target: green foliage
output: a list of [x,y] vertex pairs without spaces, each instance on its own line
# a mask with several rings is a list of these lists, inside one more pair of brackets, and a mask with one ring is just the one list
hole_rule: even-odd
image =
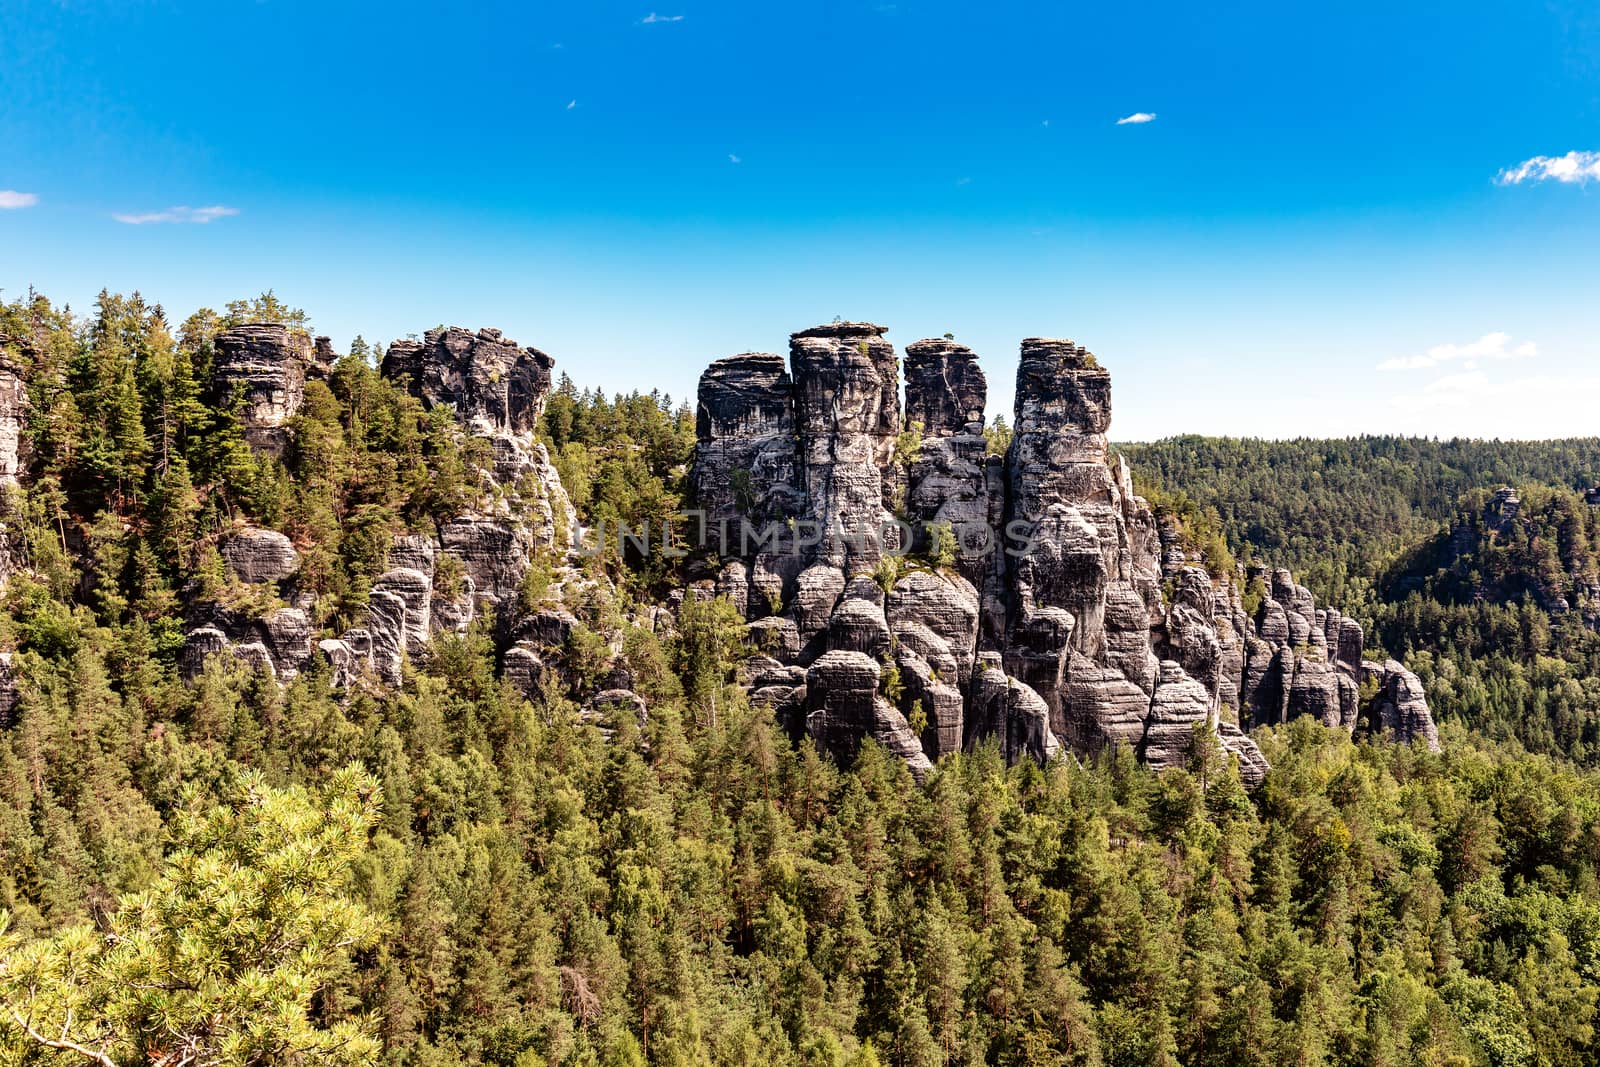
[[894,446],[893,461],[903,469],[909,468],[920,457],[923,441],[922,437],[923,429],[921,422],[914,422],[897,435]]
[[[551,448],[554,465],[583,525],[591,529],[605,528],[604,556],[596,561],[610,577],[640,593],[663,592],[670,583],[676,558],[658,550],[675,513],[681,509],[695,438],[694,416],[688,406],[658,392],[619,394],[609,399],[599,391],[581,391],[564,374],[548,401],[540,430]],[[647,554],[623,543],[618,532],[623,525],[633,532],[647,531],[652,551]],[[674,543],[683,544],[699,531],[674,530]],[[748,496],[748,473],[742,483]]]
[[884,593],[886,597],[891,594],[903,570],[903,557],[890,555],[883,555],[875,565],[872,577],[874,581]]
[[691,709],[716,717],[718,699],[726,700],[725,692],[739,663],[748,655],[743,617],[735,606],[724,597],[702,599],[689,595],[685,599],[679,613],[679,634],[673,649],[674,662]]
[[[1600,673],[1583,597],[1597,554],[1591,513],[1575,506],[1600,446],[1409,442],[1167,443],[1126,448],[1161,513],[1217,574],[1248,555],[1298,567],[1327,604],[1352,608],[1382,649],[1405,654],[1447,721],[1444,755],[1362,742],[1304,721],[1257,733],[1274,771],[1247,795],[1209,730],[1194,733],[1184,766],[1157,776],[1120,748],[1087,761],[1007,767],[992,744],[941,761],[924,785],[870,740],[848,772],[791,738],[737,686],[748,633],[734,605],[689,592],[673,623],[650,610],[679,578],[671,562],[612,554],[584,581],[535,558],[519,593],[524,607],[551,606],[558,590],[578,620],[568,647],[538,649],[547,673],[531,700],[497,675],[490,625],[435,640],[398,691],[332,691],[320,666],[282,686],[218,657],[187,687],[175,669],[183,602],[193,595],[262,611],[279,591],[241,589],[218,551],[237,523],[274,523],[294,540],[321,634],[355,624],[396,533],[429,530],[477,505],[487,451],[376,374],[377,352],[360,343],[307,393],[282,460],[261,460],[242,442],[232,398],[208,395],[214,334],[239,317],[299,320],[269,296],[169,328],[159,307],[106,294],[85,323],[35,298],[0,304],[0,332],[30,388],[30,476],[0,504],[19,570],[10,577],[0,629],[21,689],[0,736],[0,905],[12,918],[0,956],[0,994],[41,1036],[104,1048],[112,1063],[153,1063],[192,1042],[198,1062],[458,1064],[945,1065],[1595,1063],[1600,951],[1600,773],[1526,748],[1593,757]],[[688,408],[656,395],[606,397],[561,380],[539,427],[584,522],[661,523],[679,507],[694,436]],[[1493,531],[1479,521],[1486,475],[1525,486],[1522,521]],[[575,699],[624,668],[649,713],[580,711]],[[0,1059],[21,1064],[85,1061],[44,1047],[0,1012]],[[884,560],[873,579],[891,591],[905,561]],[[464,583],[448,562],[435,570],[445,597]],[[883,671],[884,693],[903,699],[898,671]],[[996,419],[990,449],[1005,452],[1010,431]]]
[[1013,433],[1003,415],[996,414],[984,429],[984,434],[986,441],[986,454],[990,455],[1005,456],[1010,446]]
[[212,1063],[220,1065],[302,1062],[362,1064],[375,1062],[380,1048],[370,1021],[336,1006],[350,983],[350,954],[374,944],[380,929],[377,919],[341,892],[377,818],[378,784],[363,772],[352,768],[335,774],[315,798],[302,789],[271,790],[257,773],[246,773],[226,792],[224,804],[203,809],[196,793],[173,821],[178,846],[149,890],[122,896],[105,932],[76,925],[43,940],[26,942],[4,932],[9,917],[0,911],[0,1037],[14,1056],[29,1048],[64,1050],[97,1063]]
[[[1121,446],[1153,500],[1174,500],[1187,526],[1199,514],[1207,541],[1218,526],[1232,552],[1291,567],[1319,598],[1363,624],[1370,658],[1399,655],[1425,682],[1435,717],[1459,718],[1484,734],[1591,764],[1600,756],[1600,608],[1593,591],[1600,588],[1600,510],[1582,492],[1600,482],[1600,439],[1529,442],[1436,441],[1385,437],[1280,442],[1185,437],[1144,445]],[[1518,485],[1523,504],[1515,521],[1502,523],[1488,512],[1492,493],[1502,484]],[[1254,615],[1267,589],[1253,582],[1244,592],[1245,608]]]
[[941,521],[927,526],[928,542],[926,550],[926,559],[931,566],[937,569],[948,569],[954,566],[958,557],[959,542],[952,526],[949,522]]

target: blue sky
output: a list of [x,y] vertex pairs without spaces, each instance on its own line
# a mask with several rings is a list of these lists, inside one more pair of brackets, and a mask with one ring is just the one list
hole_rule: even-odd
[[1118,439],[1198,432],[1278,436],[1397,432],[1526,437],[1600,432],[1600,8],[1556,2],[1300,5],[1276,3],[1092,5],[845,0],[814,4],[680,2],[351,6],[333,3],[10,2],[0,13],[0,289],[13,296],[30,286],[86,310],[98,289],[141,290],[176,317],[272,287],[343,347],[357,333],[382,342],[438,324],[491,325],[551,353],[581,384],[689,393],[706,362],[739,350],[783,351],[788,332],[838,316],[887,323],[897,344],[950,331],[979,351],[991,380],[991,411],[1009,411],[1017,341],[1029,335],[1074,336],[1114,371]]

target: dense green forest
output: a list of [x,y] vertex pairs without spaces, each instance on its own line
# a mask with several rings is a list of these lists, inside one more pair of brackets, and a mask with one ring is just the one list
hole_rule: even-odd
[[[1425,682],[1436,716],[1457,718],[1489,737],[1518,739],[1530,749],[1592,763],[1600,759],[1600,640],[1596,633],[1596,556],[1600,549],[1600,513],[1587,491],[1600,485],[1600,438],[1531,442],[1495,442],[1384,437],[1289,441],[1180,437],[1149,444],[1121,446],[1143,483],[1172,508],[1179,508],[1198,535],[1213,532],[1234,553],[1290,567],[1320,598],[1362,622],[1374,646],[1400,656]],[[1487,514],[1499,486],[1517,487],[1522,501],[1520,513],[1502,524]]]
[[[577,672],[597,670],[615,633],[650,715],[586,719],[559,683],[528,697],[495,674],[494,637],[481,625],[412,659],[401,688],[334,691],[320,668],[280,685],[220,656],[188,687],[175,669],[184,599],[263,596],[232,585],[218,558],[218,535],[244,519],[287,531],[301,548],[316,626],[331,634],[358,616],[392,535],[446,519],[464,507],[484,450],[375,372],[377,352],[359,341],[307,395],[282,460],[246,448],[231,402],[206,397],[212,337],[230,321],[305,318],[269,296],[169,324],[161,307],[107,294],[86,321],[35,298],[0,305],[0,327],[31,391],[29,477],[4,499],[12,562],[0,632],[21,684],[0,751],[0,1064],[798,1064],[802,1065],[1315,1064],[1562,1065],[1595,1062],[1600,963],[1600,773],[1495,736],[1499,704],[1473,710],[1469,668],[1514,665],[1553,725],[1565,686],[1588,684],[1553,628],[1500,651],[1467,643],[1498,619],[1530,620],[1526,603],[1474,602],[1462,582],[1510,573],[1548,557],[1541,522],[1571,518],[1560,494],[1526,494],[1524,513],[1540,532],[1442,562],[1430,537],[1476,499],[1433,500],[1432,472],[1388,479],[1389,518],[1358,519],[1360,443],[1349,444],[1339,491],[1306,498],[1305,467],[1285,461],[1276,481],[1201,441],[1163,467],[1161,445],[1131,451],[1142,471],[1237,551],[1297,565],[1326,587],[1371,590],[1358,604],[1391,650],[1408,634],[1446,716],[1443,753],[1364,742],[1304,721],[1257,733],[1274,770],[1252,795],[1199,731],[1186,768],[1153,775],[1123,750],[1095,762],[1005,765],[992,748],[944,760],[921,787],[901,762],[870,746],[848,772],[789,739],[732,684],[746,649],[726,602],[686,602],[666,637],[637,622],[673,575],[594,558],[568,653]],[[563,381],[545,409],[543,434],[582,517],[668,515],[680,502],[694,428],[685,407],[653,394],[607,397]],[[1484,461],[1521,482],[1586,477],[1581,442]],[[1337,573],[1315,571],[1312,545],[1338,542],[1344,515],[1366,546]],[[1556,546],[1556,570],[1593,565],[1594,525]],[[1277,514],[1293,533],[1282,545],[1256,544],[1249,520],[1271,527]],[[1467,621],[1461,634],[1403,614],[1409,604]]]

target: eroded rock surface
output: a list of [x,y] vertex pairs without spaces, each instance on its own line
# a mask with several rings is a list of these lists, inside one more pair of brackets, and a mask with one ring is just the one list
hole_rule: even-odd
[[[896,354],[880,325],[839,322],[795,333],[787,365],[776,355],[742,355],[713,363],[701,380],[694,484],[701,504],[726,530],[790,517],[800,521],[764,543],[713,534],[720,570],[707,587],[744,609],[766,665],[749,679],[755,697],[781,716],[798,715],[819,746],[848,761],[869,736],[906,755],[908,734],[918,738],[913,766],[993,738],[1010,759],[1127,746],[1155,767],[1183,766],[1193,757],[1195,733],[1209,731],[1252,787],[1268,768],[1246,729],[1304,714],[1344,730],[1358,728],[1363,637],[1359,625],[1316,603],[1287,571],[1212,576],[1187,556],[1178,527],[1159,522],[1106,442],[1111,416],[1111,376],[1084,347],[1068,340],[1030,338],[1021,343],[1012,442],[1004,458],[989,455],[982,427],[987,384],[972,351],[946,337],[906,346],[905,411],[899,410]],[[1371,727],[1406,740],[1429,740],[1431,723],[1422,689],[1385,666]],[[941,568],[927,558],[898,559],[905,547],[930,558],[942,545],[940,526],[958,535]],[[1244,610],[1246,584],[1262,593],[1254,613]]]
[[249,583],[263,583],[280,581],[294,574],[300,563],[299,555],[286,535],[273,530],[250,528],[237,531],[222,542],[220,551],[226,565],[239,580]]
[[281,455],[288,441],[287,421],[299,412],[304,400],[304,389],[308,368],[313,362],[313,342],[305,333],[280,323],[251,323],[227,329],[216,336],[213,386],[219,401],[226,401],[236,389],[242,397],[241,419],[244,436],[253,447],[268,454]]

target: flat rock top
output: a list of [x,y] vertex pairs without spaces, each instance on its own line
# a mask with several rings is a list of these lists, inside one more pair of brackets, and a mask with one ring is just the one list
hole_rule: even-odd
[[784,373],[786,369],[786,359],[780,354],[751,352],[725,357],[714,361],[704,373],[703,377],[721,377],[731,373],[763,373],[777,375]]
[[816,326],[793,333],[791,338],[845,338],[869,336],[880,336],[888,330],[886,326],[863,322],[834,322]]

